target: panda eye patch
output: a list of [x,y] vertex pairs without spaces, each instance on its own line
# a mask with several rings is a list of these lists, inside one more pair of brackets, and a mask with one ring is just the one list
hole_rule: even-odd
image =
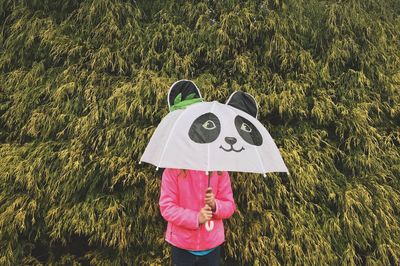
[[234,120],[235,128],[236,126],[237,131],[243,140],[252,145],[258,146],[262,145],[263,141],[262,135],[261,134],[258,129],[254,126],[254,124],[247,119],[239,115],[237,115]]
[[253,131],[252,130],[251,127],[247,124],[243,122],[241,126],[241,130],[242,130],[249,133]]
[[203,126],[202,124],[203,128],[204,128],[208,130],[212,130],[216,128],[216,127],[215,123],[211,120],[207,120],[204,124],[203,122]]
[[194,120],[188,132],[189,138],[193,141],[200,144],[205,143],[210,143],[216,140],[220,134],[221,130],[221,126],[219,118],[213,113],[209,112],[201,115]]

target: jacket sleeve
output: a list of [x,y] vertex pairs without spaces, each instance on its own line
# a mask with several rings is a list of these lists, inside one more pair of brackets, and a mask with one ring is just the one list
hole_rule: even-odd
[[174,224],[180,226],[190,229],[195,229],[199,228],[198,222],[198,218],[199,212],[190,209],[186,209],[182,207],[178,206],[178,190],[177,181],[178,171],[174,169],[170,169],[166,168],[163,173],[162,177],[160,198],[159,201],[160,210],[161,214],[165,220]]
[[234,201],[231,185],[229,173],[224,171],[221,178],[216,195],[215,196],[216,206],[215,211],[213,215],[214,218],[221,219],[225,219],[230,218],[236,209],[236,205]]

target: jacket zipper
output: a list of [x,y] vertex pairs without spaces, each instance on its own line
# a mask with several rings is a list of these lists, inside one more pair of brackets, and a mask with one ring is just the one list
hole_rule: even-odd
[[201,224],[197,230],[197,251],[199,249],[200,243],[200,234],[201,226],[202,226]]
[[[201,224],[198,229],[197,236],[197,250],[199,249],[200,245],[200,232],[202,228],[203,224]],[[203,206],[203,204],[204,200],[202,195],[200,194],[201,209]],[[203,187],[204,177],[202,180],[203,182],[200,182],[201,191],[203,191]]]

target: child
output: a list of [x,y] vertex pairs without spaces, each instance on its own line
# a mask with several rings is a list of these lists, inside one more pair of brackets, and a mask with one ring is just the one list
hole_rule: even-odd
[[[218,265],[220,258],[220,246],[225,240],[224,228],[222,220],[230,217],[236,209],[231,186],[229,173],[224,171],[219,173],[213,171],[210,180],[210,187],[208,187],[208,177],[204,171],[192,170],[185,170],[166,168],[162,174],[161,192],[159,202],[161,214],[168,223],[165,235],[165,240],[171,244],[172,261],[173,265]],[[208,231],[205,227],[206,221],[212,221],[213,225],[212,230]]]

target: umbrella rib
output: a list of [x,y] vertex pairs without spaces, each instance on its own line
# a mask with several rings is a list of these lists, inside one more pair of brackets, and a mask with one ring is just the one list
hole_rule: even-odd
[[257,148],[258,147],[254,147],[258,157],[259,161],[260,164],[263,171],[264,177],[266,172],[262,162],[261,157]]
[[162,153],[158,164],[157,167],[159,167],[162,160],[164,156],[166,150],[166,146],[167,147],[171,137],[173,135],[172,133],[174,132],[176,125],[177,127],[178,122],[182,116],[188,109],[186,109],[188,108],[184,109],[177,119],[171,130],[169,135],[168,136],[166,143],[164,146],[163,151]]
[[[206,170],[207,169],[206,171],[208,175],[209,169],[210,153],[210,143],[208,143],[207,146],[207,166]],[[216,102],[214,101],[213,100],[213,104],[210,110],[211,114],[214,109]]]

